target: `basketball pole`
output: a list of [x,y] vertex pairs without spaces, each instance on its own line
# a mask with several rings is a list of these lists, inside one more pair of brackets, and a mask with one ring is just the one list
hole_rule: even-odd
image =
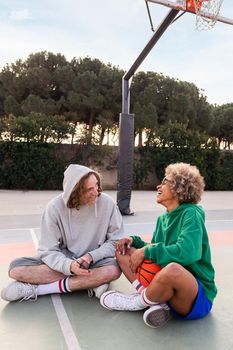
[[134,74],[140,65],[166,30],[176,17],[180,10],[172,8],[168,13],[145,47],[142,51],[129,70],[124,75],[122,79],[122,113],[120,113],[119,124],[119,154],[118,163],[117,196],[117,204],[122,215],[133,215],[130,209],[131,193],[133,185],[133,170],[134,148],[134,115],[130,113],[130,83]]

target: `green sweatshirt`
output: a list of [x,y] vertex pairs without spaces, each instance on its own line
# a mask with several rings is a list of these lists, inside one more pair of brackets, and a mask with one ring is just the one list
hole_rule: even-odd
[[158,218],[155,230],[151,242],[154,245],[150,245],[142,240],[139,236],[132,236],[133,240],[133,246],[136,248],[141,248],[147,244],[144,254],[145,258],[153,260],[157,264],[163,267],[172,262],[175,262],[182,265],[196,277],[204,288],[207,297],[211,302],[216,297],[217,291],[214,281],[215,272],[211,262],[211,255],[207,232],[205,225],[205,215],[201,206],[194,204],[184,203],[173,210],[162,215]]

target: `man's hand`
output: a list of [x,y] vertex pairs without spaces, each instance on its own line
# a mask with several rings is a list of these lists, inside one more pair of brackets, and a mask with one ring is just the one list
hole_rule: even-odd
[[142,248],[138,249],[136,249],[131,255],[129,261],[129,265],[132,271],[132,272],[136,272],[136,269],[141,263],[144,259],[144,251],[145,247]]
[[91,255],[88,253],[84,255],[78,259],[80,261],[81,265],[82,268],[85,269],[89,269],[89,267],[93,260]]
[[71,272],[75,274],[76,275],[86,275],[92,272],[91,271],[90,269],[89,271],[89,267],[92,262],[92,258],[90,254],[88,253],[83,256],[79,258],[74,260],[71,264],[70,268]]
[[124,238],[118,241],[118,242],[116,246],[116,250],[119,254],[124,255],[126,254],[127,249],[130,249],[132,245],[133,241],[132,237],[128,237]]

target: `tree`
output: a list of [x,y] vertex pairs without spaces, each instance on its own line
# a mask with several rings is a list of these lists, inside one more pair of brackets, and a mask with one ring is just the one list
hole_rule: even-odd
[[8,95],[5,100],[4,103],[4,110],[7,115],[9,115],[11,114],[15,116],[18,116],[23,113],[22,112],[21,106],[16,100],[14,96],[10,95]]
[[135,114],[135,131],[139,134],[140,146],[142,143],[142,132],[145,131],[147,140],[150,143],[150,137],[159,126],[168,125],[169,121],[181,123],[185,124],[188,129],[194,129],[202,131],[208,131],[211,125],[212,115],[212,108],[207,102],[201,91],[193,84],[186,82],[182,82],[176,79],[173,79],[154,72],[140,72],[135,75],[135,78],[132,84],[132,109]]
[[16,117],[12,115],[2,119],[1,132],[2,130],[2,139],[11,141],[15,141],[36,142],[44,143],[51,142],[58,143],[69,138],[69,134],[73,132],[71,124],[67,123],[64,116],[47,116],[41,113],[32,113],[28,116],[22,116]]
[[97,124],[101,130],[99,136],[99,143],[101,145],[106,129],[111,129],[119,118],[119,113],[121,97],[121,85],[122,71],[110,65],[106,65],[97,60],[92,60],[88,59],[80,60],[76,76],[73,81],[73,90],[69,92],[67,98],[69,105],[69,110],[76,113],[79,122],[86,124],[86,143],[92,143],[94,128]]
[[43,113],[46,115],[54,115],[58,113],[59,107],[54,100],[50,98],[46,99],[42,99],[40,96],[30,94],[22,103],[22,109],[24,113],[25,116],[30,114],[31,113],[35,112],[36,113]]
[[148,72],[148,73],[141,72],[136,75],[134,80],[132,84],[132,111],[135,115],[135,137],[138,133],[139,137],[139,146],[142,146],[143,142],[143,132],[146,131],[148,139],[150,136],[150,131],[158,126],[158,119],[157,108],[154,97],[155,97],[155,93],[154,84],[157,78],[157,73]]
[[10,95],[14,97],[17,102],[20,103],[27,95],[28,91],[26,75],[26,67],[25,63],[22,62],[22,60],[17,60],[15,64],[10,64],[12,65],[7,64],[2,70],[0,74],[0,80],[2,84],[5,94],[5,98]]
[[230,147],[233,142],[233,104],[225,104],[221,106],[216,106],[214,109],[213,126],[211,130],[211,135],[216,137],[218,139],[219,145],[222,143],[224,148],[229,148],[230,150]]

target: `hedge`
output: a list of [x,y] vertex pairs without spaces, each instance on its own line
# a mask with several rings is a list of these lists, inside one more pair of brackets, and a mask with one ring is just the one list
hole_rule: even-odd
[[[117,148],[109,146],[87,146],[60,144],[48,144],[13,142],[0,142],[0,189],[7,189],[36,190],[60,190],[62,187],[63,173],[68,164],[73,163],[83,164],[89,166],[97,166],[102,169],[109,170],[117,167]],[[157,147],[149,148],[144,147],[135,149],[134,174],[134,189],[143,189],[147,181],[150,174],[155,174],[159,180],[163,177],[165,167],[170,163],[179,162],[187,162],[197,166],[205,179],[207,190],[233,190],[233,183],[232,179],[233,169],[233,151],[221,151],[217,149],[179,148],[162,148]]]

